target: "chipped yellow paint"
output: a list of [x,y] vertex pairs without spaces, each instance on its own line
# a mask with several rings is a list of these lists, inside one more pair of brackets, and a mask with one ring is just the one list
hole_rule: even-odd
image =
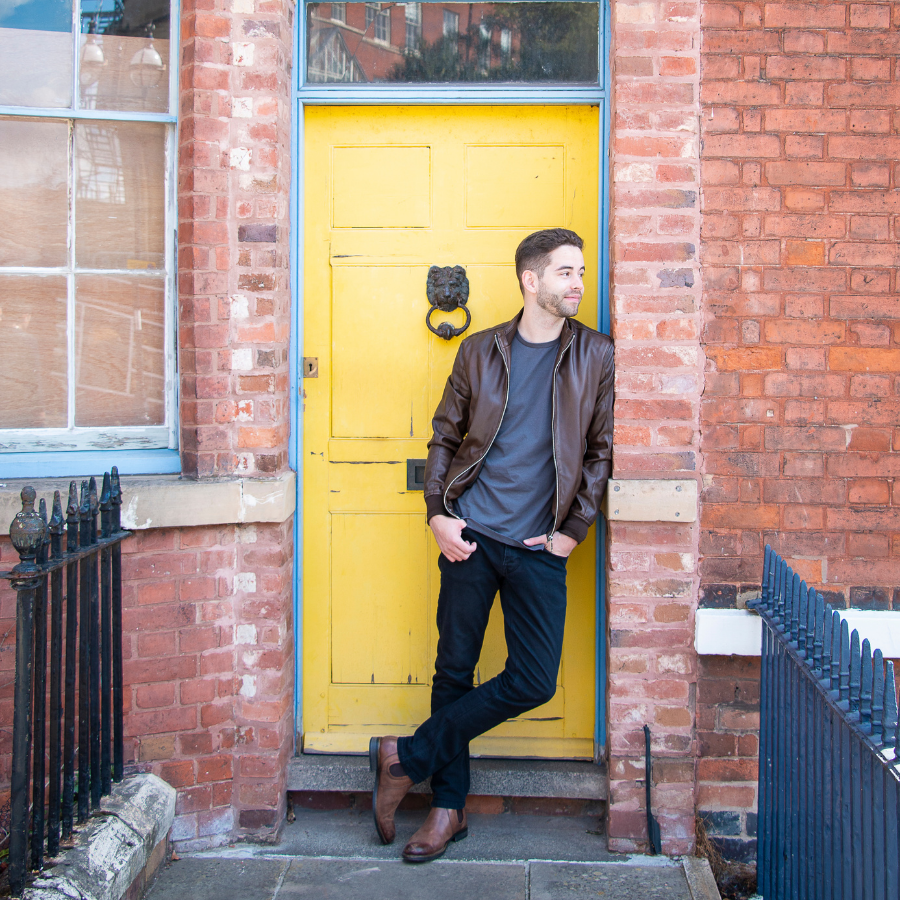
[[[519,107],[483,108],[306,108],[304,355],[318,359],[318,377],[304,380],[304,464],[303,749],[327,752],[363,752],[371,734],[410,733],[427,716],[437,637],[435,615],[439,581],[436,546],[426,525],[422,492],[407,491],[407,458],[425,458],[430,422],[461,339],[445,342],[426,330],[426,275],[430,265],[464,265],[470,282],[471,333],[512,317],[522,305],[512,262],[516,245],[530,231],[558,224],[572,227],[585,238],[586,292],[579,318],[597,322],[597,108]],[[546,706],[504,724],[473,743],[472,751],[483,755],[582,758],[592,756],[594,725],[595,544],[593,532],[570,560],[567,628],[557,695]],[[506,654],[501,610],[495,603],[476,677],[485,681],[502,670]],[[432,318],[462,324],[462,312]]]

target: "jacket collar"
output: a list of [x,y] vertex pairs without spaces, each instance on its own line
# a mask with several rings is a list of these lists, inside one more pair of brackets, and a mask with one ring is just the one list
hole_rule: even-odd
[[[524,311],[524,307],[513,319],[506,323],[499,325],[495,330],[495,335],[499,339],[502,349],[508,352],[511,343],[516,333]],[[574,333],[574,329],[569,318],[565,318],[563,322],[563,326],[560,338],[560,352],[561,354],[568,345],[571,337]]]

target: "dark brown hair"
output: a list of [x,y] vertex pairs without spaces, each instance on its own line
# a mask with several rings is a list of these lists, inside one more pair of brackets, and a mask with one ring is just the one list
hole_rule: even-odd
[[522,283],[522,275],[524,271],[529,270],[535,272],[540,278],[548,264],[550,255],[558,247],[570,245],[583,250],[583,239],[573,231],[563,228],[552,228],[542,230],[531,234],[521,241],[515,253],[516,273],[519,281],[520,289],[524,294],[524,287]]

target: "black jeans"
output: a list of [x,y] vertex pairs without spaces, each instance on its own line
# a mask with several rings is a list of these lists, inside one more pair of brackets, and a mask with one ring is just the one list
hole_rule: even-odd
[[[463,539],[477,542],[477,549],[467,560],[453,563],[440,556],[441,584],[437,615],[439,639],[431,699],[431,715],[412,735],[399,738],[398,755],[406,774],[417,783],[432,775],[433,807],[463,809],[469,789],[469,741],[508,719],[546,703],[554,696],[562,649],[566,607],[566,559],[546,552],[513,547],[465,529]],[[507,658],[503,672],[477,687],[473,685],[474,672],[479,659],[492,605],[498,590],[504,615]]]

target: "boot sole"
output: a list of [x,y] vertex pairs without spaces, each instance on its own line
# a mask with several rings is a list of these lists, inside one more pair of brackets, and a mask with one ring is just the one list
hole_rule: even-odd
[[385,836],[382,831],[379,823],[377,814],[378,776],[378,760],[380,749],[381,737],[372,737],[369,743],[369,767],[371,772],[375,773],[375,778],[373,790],[372,801],[373,818],[377,833],[383,845],[391,843]]
[[468,828],[466,827],[453,835],[439,852],[426,856],[406,856],[405,853],[402,857],[405,862],[413,864],[426,863],[439,858],[445,854],[450,842],[457,842],[465,839],[468,835]]

